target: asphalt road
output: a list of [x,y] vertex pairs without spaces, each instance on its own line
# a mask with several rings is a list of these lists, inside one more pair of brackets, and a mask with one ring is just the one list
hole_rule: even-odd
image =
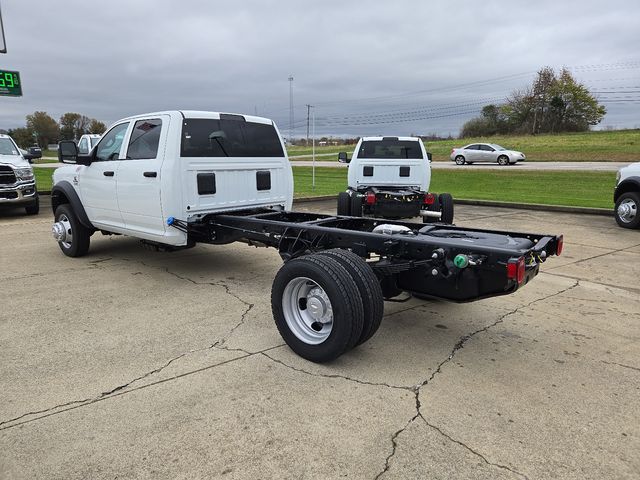
[[[150,252],[132,238],[93,236],[89,255],[78,260],[64,257],[50,236],[51,213],[45,208],[36,218],[18,212],[0,212],[0,281],[3,301],[0,311],[0,479],[259,478],[624,479],[637,479],[640,471],[640,284],[640,232],[620,229],[607,217],[459,206],[455,217],[460,225],[565,234],[565,254],[546,262],[537,278],[514,295],[464,304],[418,301],[387,303],[382,327],[370,341],[328,365],[314,365],[294,355],[283,343],[273,323],[269,299],[271,282],[282,262],[275,251],[242,245],[202,246],[175,253]],[[300,209],[331,211],[333,202],[299,204]]]
[[[443,169],[478,170],[532,171],[604,171],[615,172],[620,168],[627,165],[632,162],[521,162],[513,165],[503,166],[488,163],[484,164],[475,163],[472,165],[465,165],[461,166],[457,165],[453,162],[431,162],[431,168],[435,170]],[[324,167],[343,168],[349,165],[333,161],[320,160],[315,162],[317,167]],[[311,161],[291,160],[293,166],[311,166]]]
[[[508,166],[500,166],[496,164],[478,164],[458,166],[453,162],[431,162],[431,169],[448,169],[495,170],[518,171],[526,171],[530,170],[541,171],[604,171],[615,172],[620,168],[628,165],[632,162],[521,162],[517,164]],[[318,167],[347,168],[348,164],[340,163],[334,160],[317,160],[314,164]],[[290,163],[294,166],[312,166],[312,160],[296,160],[292,158]],[[56,168],[64,164],[56,163],[42,163],[35,166],[49,168]]]

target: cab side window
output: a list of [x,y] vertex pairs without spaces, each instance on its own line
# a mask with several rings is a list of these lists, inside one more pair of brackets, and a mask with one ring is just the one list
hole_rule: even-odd
[[472,144],[474,145],[470,145],[466,147],[465,146],[465,150],[480,150],[480,146],[477,144]]
[[126,155],[126,159],[155,159],[157,156],[162,126],[162,121],[159,119],[141,120],[136,122],[130,137]]
[[116,160],[119,158],[119,154],[127,128],[128,128],[129,123],[125,122],[114,127],[102,137],[96,148],[96,154],[95,161],[101,161]]
[[78,145],[78,149],[80,154],[87,154],[89,153],[88,142],[86,138],[82,138],[79,143]]

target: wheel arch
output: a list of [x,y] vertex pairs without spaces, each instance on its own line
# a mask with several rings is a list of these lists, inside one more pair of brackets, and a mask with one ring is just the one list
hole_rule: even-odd
[[630,192],[640,192],[640,177],[635,176],[627,178],[620,183],[616,188],[614,194],[614,204],[622,194]]
[[64,204],[70,204],[77,216],[79,221],[83,226],[92,230],[96,230],[90,221],[79,197],[72,185],[66,181],[62,181],[53,186],[51,193],[51,202],[54,215],[58,206]]

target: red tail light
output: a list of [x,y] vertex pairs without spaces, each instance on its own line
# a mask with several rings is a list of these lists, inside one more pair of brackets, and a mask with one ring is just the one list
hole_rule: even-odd
[[371,192],[368,192],[366,195],[366,204],[369,205],[374,205],[376,202],[376,197],[375,193]]
[[518,284],[522,283],[525,275],[525,262],[524,257],[520,257],[516,260],[510,260],[507,265],[507,278],[516,280]]
[[430,193],[426,193],[428,194],[425,194],[423,202],[426,205],[431,205],[435,203],[435,195]]
[[561,235],[556,238],[556,255],[560,256],[563,250],[563,235]]

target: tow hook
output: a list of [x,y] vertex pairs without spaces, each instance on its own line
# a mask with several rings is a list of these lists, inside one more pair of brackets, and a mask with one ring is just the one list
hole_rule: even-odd
[[66,230],[65,225],[61,222],[57,222],[52,225],[52,234],[54,238],[57,242],[65,242],[66,240]]

